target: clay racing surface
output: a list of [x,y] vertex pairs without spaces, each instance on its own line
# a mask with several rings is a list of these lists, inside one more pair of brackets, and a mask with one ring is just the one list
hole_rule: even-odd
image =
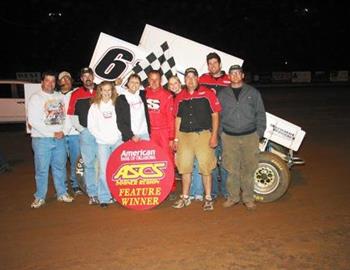
[[307,133],[298,155],[306,160],[306,165],[292,167],[292,182],[287,194],[278,201],[266,204],[259,203],[255,212],[249,212],[241,205],[226,209],[221,206],[223,199],[218,199],[213,212],[203,212],[199,202],[195,202],[186,209],[172,209],[169,200],[151,211],[137,212],[125,209],[117,204],[103,210],[98,206],[89,206],[87,197],[79,195],[71,205],[56,201],[51,179],[46,206],[39,209],[30,209],[35,187],[33,164],[30,140],[25,134],[22,126],[1,126],[0,146],[14,170],[0,175],[0,269],[52,269],[119,269],[160,269],[190,269],[339,269],[350,269],[350,205],[349,201],[350,183],[349,173],[350,161],[350,108],[349,103],[350,87],[332,87],[317,87],[261,89],[267,111],[302,127]]

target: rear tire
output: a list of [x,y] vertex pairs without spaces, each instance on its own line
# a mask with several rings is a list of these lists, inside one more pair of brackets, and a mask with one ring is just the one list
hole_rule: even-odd
[[254,196],[256,201],[263,202],[271,202],[279,199],[285,194],[288,189],[290,182],[290,174],[289,169],[285,161],[276,155],[268,152],[261,152],[259,155],[259,166],[254,175],[255,184],[254,185]]

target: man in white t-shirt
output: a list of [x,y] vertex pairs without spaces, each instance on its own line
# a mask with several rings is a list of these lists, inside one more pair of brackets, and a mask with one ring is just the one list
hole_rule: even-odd
[[54,91],[56,81],[55,74],[50,72],[44,72],[42,75],[41,85],[42,89],[31,96],[28,105],[28,122],[31,128],[32,146],[34,154],[35,173],[36,187],[36,191],[34,195],[35,199],[31,205],[32,208],[38,208],[45,204],[48,187],[48,180],[49,168],[51,167],[53,179],[58,201],[65,202],[72,202],[73,198],[67,193],[65,185],[66,177],[66,156],[64,136],[63,130],[65,117],[65,105],[64,98],[62,94]]

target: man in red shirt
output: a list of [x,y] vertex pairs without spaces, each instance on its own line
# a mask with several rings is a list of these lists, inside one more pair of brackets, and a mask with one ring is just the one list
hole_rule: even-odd
[[71,118],[72,123],[74,127],[79,133],[81,154],[84,161],[84,177],[87,191],[89,198],[89,204],[93,205],[95,204],[99,204],[97,197],[97,177],[95,165],[97,158],[97,144],[95,138],[89,131],[87,127],[87,118],[90,105],[90,99],[96,95],[94,80],[94,75],[93,70],[89,67],[81,69],[80,78],[83,84],[83,85],[72,93],[67,113]]
[[[161,85],[161,74],[158,70],[154,70],[148,73],[148,81],[149,85],[146,89],[146,97],[150,122],[151,132],[150,136],[152,141],[153,141],[168,153],[170,160],[174,161],[173,148],[175,118],[173,112],[173,95],[168,91],[164,89]],[[176,183],[175,180],[169,197],[171,200],[175,198],[174,194],[176,190]]]
[[[211,89],[218,95],[220,91],[230,85],[230,79],[228,75],[222,70],[221,63],[221,58],[217,53],[213,52],[207,55],[207,59],[208,73],[204,73],[199,77],[199,81],[200,85],[205,86]],[[226,185],[227,181],[227,172],[220,164],[221,159],[222,147],[221,140],[219,140],[218,145],[215,152],[218,160],[219,164],[212,172],[212,181],[213,185],[212,190],[212,196],[215,198],[219,196],[219,194],[226,198],[229,196]],[[197,184],[193,186],[198,186]]]
[[217,141],[219,122],[219,113],[221,110],[221,105],[212,90],[198,84],[198,71],[192,67],[185,70],[185,79],[186,85],[185,89],[178,94],[175,99],[176,131],[176,137],[175,141],[177,152],[176,161],[177,167],[182,176],[182,194],[179,200],[172,206],[175,208],[182,208],[188,206],[191,202],[189,196],[194,159],[197,158],[205,192],[205,201],[203,207],[203,211],[209,211],[214,209],[211,195],[212,183],[211,175],[212,171],[216,166],[216,158],[214,153],[214,149],[217,145]]

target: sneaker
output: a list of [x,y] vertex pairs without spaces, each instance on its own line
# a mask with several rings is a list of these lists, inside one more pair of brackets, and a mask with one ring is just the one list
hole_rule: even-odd
[[43,205],[45,204],[45,200],[43,199],[37,199],[37,198],[32,202],[31,207],[32,208],[39,208]]
[[223,206],[224,208],[228,208],[235,205],[239,203],[238,201],[234,201],[233,199],[229,198],[227,198],[225,202],[224,201]]
[[255,202],[251,201],[253,202],[248,202],[244,203],[248,210],[255,210],[256,209],[256,205]]
[[78,187],[73,187],[75,188],[72,188],[74,195],[83,195],[83,194],[82,190]]
[[93,196],[89,198],[89,205],[95,205],[99,204],[99,200],[98,200],[97,196]]
[[60,196],[56,199],[61,202],[71,203],[74,199],[74,198],[67,194],[65,194]]
[[106,203],[101,203],[100,206],[102,208],[107,208],[108,206],[108,204]]
[[212,200],[205,199],[204,205],[203,206],[203,210],[206,211],[210,211],[214,210],[213,204],[214,206],[214,201]]
[[113,198],[110,198],[110,200],[106,203],[111,204],[117,203],[115,202],[117,201]]
[[189,206],[191,203],[191,201],[189,197],[185,198],[184,197],[182,194],[179,199],[174,203],[172,207],[176,209],[178,209]]

